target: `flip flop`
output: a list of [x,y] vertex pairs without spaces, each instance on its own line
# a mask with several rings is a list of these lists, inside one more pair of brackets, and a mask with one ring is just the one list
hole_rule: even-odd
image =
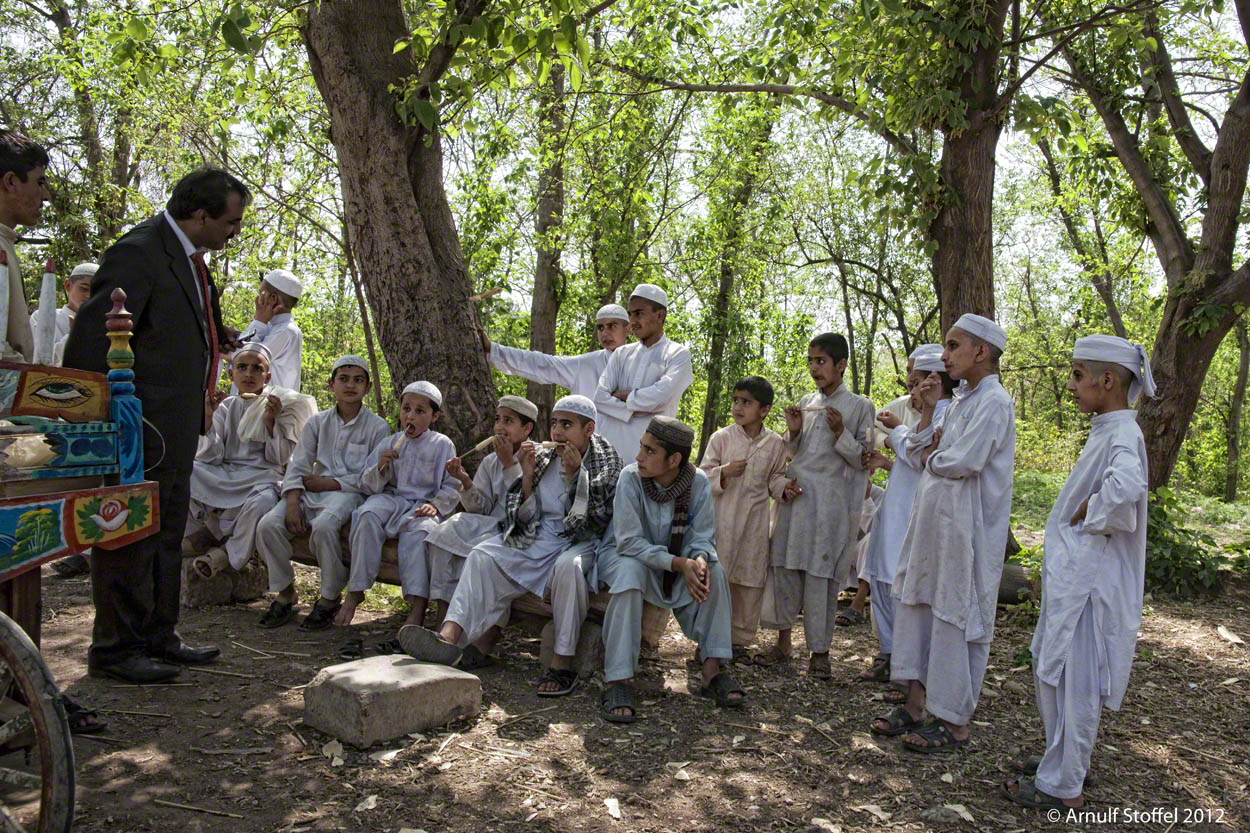
[[[549,667],[538,681],[537,695],[541,697],[559,697],[568,695],[577,687],[578,681],[577,673],[570,669],[557,669]],[[555,683],[559,688],[545,691],[540,687],[545,683]]]
[[338,652],[339,658],[348,661],[357,660],[363,658],[363,639],[359,638],[349,638],[343,643]]
[[889,655],[878,655],[871,666],[858,675],[858,681],[867,682],[885,683],[890,681],[890,659]]
[[105,731],[108,727],[108,723],[100,718],[97,711],[82,706],[63,694],[61,700],[66,713],[71,733],[78,735],[92,735]]
[[835,619],[835,626],[844,627],[862,624],[867,620],[863,613],[849,607],[838,613]]
[[396,638],[392,638],[376,643],[374,646],[375,654],[382,656],[406,653]]
[[495,665],[495,659],[491,656],[482,652],[475,645],[468,645],[461,653],[460,657],[456,664],[456,668],[469,672],[491,667]]
[[[913,717],[901,704],[887,714],[874,719],[870,727],[872,734],[883,736],[892,737],[907,733],[924,724],[923,718],[919,719]],[[877,720],[884,721],[888,727],[883,729],[876,725]]]
[[926,745],[920,745],[904,740],[902,745],[910,751],[923,754],[949,753],[968,743],[968,738],[961,740],[955,738],[940,719],[934,718],[921,726],[913,729],[911,733],[915,734],[926,741]]
[[[632,724],[636,719],[636,708],[634,702],[634,693],[632,688],[629,684],[621,682],[614,682],[607,685],[601,696],[601,705],[600,712],[602,717],[609,722],[620,724]],[[615,708],[630,708],[630,713],[626,715],[612,713]]]

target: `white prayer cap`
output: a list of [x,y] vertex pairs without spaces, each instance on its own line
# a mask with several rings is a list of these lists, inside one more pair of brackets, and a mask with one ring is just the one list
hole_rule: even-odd
[[523,397],[515,395],[505,395],[500,398],[497,403],[497,407],[509,409],[522,416],[532,421],[538,420],[538,408],[533,402]]
[[600,308],[596,314],[596,321],[603,320],[620,320],[628,323],[629,317],[625,308],[618,304],[606,304]]
[[91,262],[83,262],[74,266],[70,274],[71,282],[77,278],[86,277],[91,277],[95,275],[98,269],[98,264]]
[[1007,342],[1007,333],[993,321],[983,316],[966,313],[955,322],[954,327],[962,330],[997,348],[1000,352],[1005,350]]
[[441,408],[443,398],[440,390],[433,384],[427,381],[422,380],[410,383],[402,391],[401,397],[411,394],[421,395],[431,401],[435,406]]
[[668,307],[668,299],[664,290],[657,286],[652,284],[643,283],[636,286],[629,298],[638,297],[644,298],[666,308]]
[[276,290],[297,299],[302,295],[302,282],[291,272],[284,269],[275,269],[265,274],[262,280]]
[[932,344],[926,344],[914,351],[912,356],[915,360],[914,366],[916,370],[931,372],[935,371],[942,372],[946,370],[945,365],[941,358],[943,351],[942,345]]
[[1076,339],[1073,354],[1074,360],[1096,361],[1117,364],[1130,370],[1134,377],[1128,392],[1128,402],[1133,402],[1141,394],[1153,399],[1157,390],[1152,376],[1148,352],[1144,347],[1117,336],[1107,335],[1092,335]]
[[576,395],[570,395],[562,398],[556,402],[552,409],[553,413],[559,411],[579,415],[590,421],[597,421],[597,410],[592,400],[584,396]]
[[340,369],[344,367],[358,367],[365,370],[367,375],[370,370],[369,365],[366,359],[358,355],[350,354],[343,356],[336,360],[331,369],[331,377]]
[[250,341],[245,343],[233,353],[232,364],[238,360],[238,357],[246,353],[254,353],[262,357],[267,365],[272,364],[272,356],[270,351],[267,346],[260,342]]

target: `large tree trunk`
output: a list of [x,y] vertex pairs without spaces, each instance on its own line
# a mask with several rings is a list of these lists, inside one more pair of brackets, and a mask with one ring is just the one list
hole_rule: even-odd
[[[539,93],[540,151],[543,161],[538,177],[536,224],[537,248],[530,328],[529,349],[551,354],[556,353],[555,334],[560,301],[559,287],[561,247],[561,226],[563,219],[564,197],[563,135],[564,130],[563,93],[563,67],[555,63],[550,74],[550,83]],[[554,386],[528,381],[527,397],[538,406],[539,416],[534,434],[535,439],[545,438],[551,409],[554,403]]]
[[1223,499],[1227,502],[1234,502],[1237,497],[1239,477],[1240,439],[1240,431],[1248,378],[1250,374],[1250,337],[1247,332],[1247,326],[1244,319],[1237,323],[1235,330],[1239,353],[1239,363],[1232,396],[1228,421],[1227,443],[1226,475]]
[[[462,448],[488,433],[493,423],[494,393],[487,365],[479,345],[477,314],[468,300],[472,288],[443,184],[441,143],[438,132],[403,123],[397,115],[392,85],[400,88],[419,71],[405,52],[394,54],[394,43],[410,35],[399,0],[342,0],[311,5],[302,32],[315,82],[327,106],[340,172],[346,217],[381,344],[397,394],[407,382],[426,378],[442,389],[444,400],[438,428]],[[480,6],[461,10],[470,23],[480,12]]]

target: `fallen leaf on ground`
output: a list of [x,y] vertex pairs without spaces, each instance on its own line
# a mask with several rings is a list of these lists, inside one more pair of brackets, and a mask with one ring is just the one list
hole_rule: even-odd
[[375,794],[371,794],[358,803],[353,812],[361,812],[367,810],[376,809],[378,802],[378,796]]
[[612,818],[617,820],[621,819],[621,813],[618,799],[614,798],[606,798],[603,802],[609,814]]
[[323,756],[331,758],[341,756],[344,751],[343,745],[338,740],[333,740],[323,745],[322,750]]
[[682,781],[688,781],[692,779],[692,777],[688,771],[683,769],[677,771],[674,775],[675,780]]
[[369,754],[370,759],[380,762],[388,762],[394,759],[402,750],[398,749],[394,749],[390,750],[383,750],[375,752]]
[[1243,639],[1235,633],[1231,631],[1224,625],[1217,626],[1217,632],[1220,637],[1232,644],[1240,645],[1244,645],[1245,643]]
[[842,828],[827,819],[819,817],[813,817],[809,823],[813,826],[829,833],[842,833]]
[[851,810],[870,813],[880,821],[886,821],[890,819],[892,814],[883,810],[879,805],[873,804],[851,806]]
[[746,740],[746,735],[735,735],[732,740],[732,744],[736,746]]
[[336,756],[331,759],[331,767],[341,767],[344,763],[344,759],[340,757]]
[[940,780],[948,784],[952,784],[954,780],[953,774],[949,773],[945,773],[940,776]]
[[667,762],[666,767],[677,770],[683,769],[691,763],[690,761],[678,761],[676,762]]
[[975,819],[965,806],[961,804],[944,804],[943,806],[947,809],[951,810],[958,814],[961,818],[968,822],[975,823]]
[[1221,681],[1220,685],[1225,686],[1232,685],[1240,681],[1238,677],[1232,677]]

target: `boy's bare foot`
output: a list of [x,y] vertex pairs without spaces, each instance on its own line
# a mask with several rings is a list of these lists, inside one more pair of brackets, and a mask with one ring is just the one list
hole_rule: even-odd
[[343,604],[334,619],[335,626],[347,626],[351,624],[358,606],[364,599],[364,593],[357,591],[349,591],[345,595]]
[[811,654],[809,660],[808,675],[814,678],[824,680],[828,680],[832,678],[832,672],[828,652],[817,654]]

